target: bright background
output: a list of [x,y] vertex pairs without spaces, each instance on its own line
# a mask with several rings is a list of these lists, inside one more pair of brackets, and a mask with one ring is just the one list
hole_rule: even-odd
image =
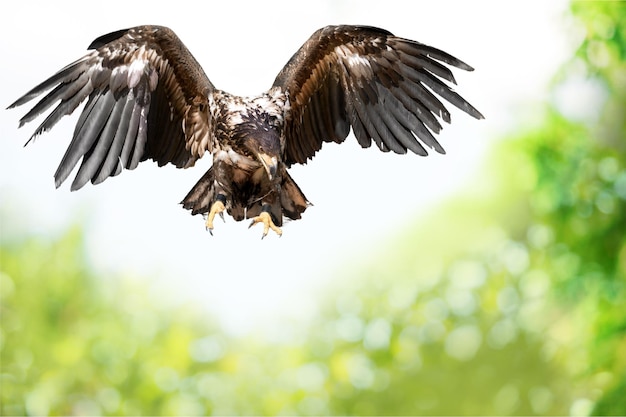
[[216,224],[215,237],[208,236],[201,217],[192,217],[177,204],[209,166],[209,159],[186,171],[147,164],[103,183],[71,194],[67,185],[56,191],[51,177],[68,143],[77,115],[64,121],[27,148],[23,146],[36,124],[17,130],[17,120],[28,108],[0,112],[3,136],[0,145],[0,415],[626,415],[626,152],[626,11],[625,2],[532,2],[469,1],[407,2],[245,2],[218,4],[207,2],[112,2],[87,5],[83,2],[21,3],[0,16],[1,70],[0,89],[5,105],[80,55],[93,38],[113,30],[145,23],[168,25],[177,32],[218,87],[242,95],[258,93],[269,87],[281,67],[314,30],[329,23],[371,24],[445,50],[477,68],[473,73],[455,72],[459,92],[487,116],[479,122],[452,108],[453,123],[438,138],[449,153],[425,158],[383,154],[374,149],[361,150],[353,139],[340,146],[326,146],[310,164],[290,171],[313,204],[301,220],[284,226],[284,236],[260,240],[261,231],[231,220]]
[[170,167],[159,169],[152,161],[96,187],[89,185],[72,194],[67,183],[55,191],[52,176],[70,140],[78,112],[24,149],[23,145],[38,125],[34,122],[17,131],[17,122],[30,106],[0,112],[0,163],[3,172],[0,187],[7,211],[20,220],[3,225],[4,233],[51,236],[78,222],[85,228],[88,259],[97,270],[145,275],[177,304],[189,298],[202,301],[231,331],[245,332],[260,325],[279,325],[282,316],[313,314],[310,293],[324,286],[333,267],[380,249],[381,240],[428,210],[440,199],[466,186],[494,137],[531,116],[522,104],[544,99],[547,82],[571,49],[562,22],[564,1],[539,2],[459,1],[420,2],[408,10],[404,1],[373,2],[328,0],[311,4],[290,1],[181,3],[180,10],[170,2],[114,1],[99,9],[76,2],[21,2],[0,18],[0,36],[4,58],[0,88],[5,107],[47,77],[84,54],[87,45],[99,35],[140,24],[159,24],[171,27],[194,54],[215,86],[235,94],[254,95],[267,89],[288,59],[317,28],[330,24],[363,24],[377,26],[447,51],[474,66],[475,72],[455,71],[459,92],[487,116],[479,123],[451,106],[453,124],[445,127],[439,138],[448,155],[433,154],[427,158],[382,154],[374,148],[362,151],[352,137],[342,147],[328,144],[307,166],[293,168],[290,172],[312,204],[301,221],[286,224],[283,237],[260,240],[260,230],[247,230],[247,222],[217,222],[213,239],[207,234],[200,216],[192,217],[177,205],[210,165],[208,159],[185,171]]

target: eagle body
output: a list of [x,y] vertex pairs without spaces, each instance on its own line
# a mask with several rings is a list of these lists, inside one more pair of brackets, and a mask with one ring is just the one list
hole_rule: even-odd
[[193,214],[208,213],[212,205],[219,196],[223,196],[227,211],[237,221],[256,216],[264,209],[271,213],[274,224],[281,226],[284,215],[291,219],[299,219],[309,203],[287,172],[287,167],[278,157],[284,150],[285,145],[284,128],[284,112],[288,110],[288,99],[280,88],[272,88],[267,92],[255,97],[240,97],[218,90],[210,97],[210,108],[211,124],[214,128],[213,165],[182,201],[183,207],[191,210]]
[[20,121],[20,126],[52,109],[30,139],[52,128],[64,115],[71,114],[82,102],[86,101],[67,150],[55,174],[55,183],[58,188],[79,164],[71,189],[78,190],[88,182],[97,184],[148,159],[156,161],[160,166],[170,163],[179,168],[188,168],[207,153],[212,154],[213,164],[181,202],[194,214],[206,214],[206,228],[213,231],[213,218],[226,212],[238,221],[248,218],[264,224],[264,237],[270,228],[280,235],[283,218],[299,219],[310,204],[287,170],[294,164],[304,164],[320,150],[325,142],[343,143],[351,131],[364,149],[374,143],[383,152],[427,154],[426,147],[445,153],[434,136],[441,131],[440,120],[450,123],[450,114],[440,99],[445,100],[478,120],[484,116],[450,87],[456,82],[448,65],[469,71],[473,68],[445,52],[418,42],[398,37],[385,30],[370,26],[326,26],[315,32],[289,60],[267,91],[257,96],[240,97],[215,88],[197,61],[171,29],[160,26],[140,26],[111,33],[97,38],[89,47],[91,52],[65,67],[15,101],[9,108],[21,105],[46,93]]

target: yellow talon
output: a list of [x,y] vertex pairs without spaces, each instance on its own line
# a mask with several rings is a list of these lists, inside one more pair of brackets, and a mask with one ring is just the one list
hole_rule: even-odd
[[264,223],[264,229],[262,239],[267,235],[270,229],[274,231],[278,236],[282,236],[282,230],[273,223],[270,213],[263,211],[257,216],[253,218],[249,228],[258,223]]
[[206,229],[211,233],[209,234],[213,235],[212,231],[213,229],[213,222],[216,214],[220,214],[220,216],[223,216],[223,211],[225,210],[225,206],[223,202],[219,200],[217,200],[211,207],[211,209],[207,217],[206,224]]

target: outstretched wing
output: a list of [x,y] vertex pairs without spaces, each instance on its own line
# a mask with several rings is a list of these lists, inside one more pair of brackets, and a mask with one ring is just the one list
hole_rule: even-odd
[[482,115],[443,81],[455,82],[452,72],[443,63],[472,72],[472,67],[444,52],[418,42],[396,37],[389,32],[378,28],[355,26],[329,26],[316,31],[296,53],[277,76],[273,86],[282,88],[289,95],[290,105],[285,122],[286,145],[284,159],[287,164],[304,163],[319,150],[324,142],[343,142],[352,128],[355,136],[362,147],[370,147],[372,139],[384,152],[406,153],[407,149],[421,155],[428,154],[421,143],[441,153],[445,152],[432,134],[442,130],[438,118],[450,123],[450,113],[437,96],[441,97],[475,118],[482,119]]
[[207,109],[208,97],[214,88],[198,63],[176,35],[168,28],[156,26],[141,26],[100,36],[89,47],[93,51],[63,69],[28,92],[9,107],[21,105],[51,89],[20,121],[20,126],[31,121],[49,108],[53,109],[30,139],[50,129],[65,115],[71,114],[84,100],[88,100],[76,125],[72,140],[55,174],[55,183],[58,188],[82,158],[82,162],[72,185],[72,190],[80,189],[88,180],[95,184],[120,173],[122,168],[133,169],[142,161],[150,158],[162,165],[173,162],[178,168],[192,166],[213,144]]

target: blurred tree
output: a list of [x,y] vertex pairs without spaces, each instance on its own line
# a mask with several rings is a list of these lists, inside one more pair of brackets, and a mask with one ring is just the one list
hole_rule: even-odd
[[[545,279],[533,277],[530,284],[506,271],[519,271],[519,246],[502,240],[488,267],[482,259],[470,255],[442,268],[441,259],[427,257],[417,263],[408,263],[404,252],[367,271],[355,285],[340,290],[315,323],[291,341],[276,344],[251,337],[243,340],[229,338],[205,320],[205,315],[188,308],[168,309],[130,278],[102,279],[92,275],[84,262],[80,233],[74,229],[59,241],[46,243],[33,239],[0,250],[2,270],[1,405],[2,415],[63,415],[134,414],[171,415],[228,414],[563,414],[572,399],[570,375],[549,359],[557,354],[544,348],[543,326],[534,321],[545,308],[547,289]],[[506,265],[498,261],[504,254]]]
[[3,415],[159,414],[166,412],[177,414],[185,409],[169,407],[166,394],[179,384],[179,373],[188,373],[192,360],[187,350],[192,338],[197,336],[200,328],[209,333],[211,326],[205,322],[199,324],[199,315],[183,310],[169,312],[155,307],[142,289],[136,288],[132,279],[98,279],[85,264],[80,231],[73,230],[58,241],[45,242],[35,237],[18,244],[5,245],[0,251],[2,302],[1,353],[2,357],[1,410]]

